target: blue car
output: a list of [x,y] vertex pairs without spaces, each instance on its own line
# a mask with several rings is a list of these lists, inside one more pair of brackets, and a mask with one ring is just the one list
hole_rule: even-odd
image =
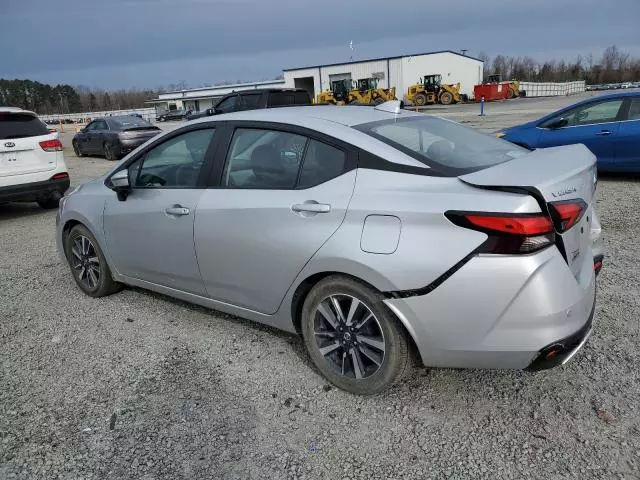
[[529,149],[552,147],[573,144],[584,144],[596,155],[598,170],[605,172],[640,172],[640,92],[626,92],[612,95],[597,96],[555,112],[537,120],[497,132],[496,136]]

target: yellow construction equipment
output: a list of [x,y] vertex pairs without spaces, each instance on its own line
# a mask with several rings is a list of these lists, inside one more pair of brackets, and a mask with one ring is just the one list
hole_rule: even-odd
[[488,76],[487,84],[501,84],[503,89],[508,89],[505,93],[506,98],[511,99],[516,98],[521,96],[520,87],[520,81],[515,80],[507,81],[502,81],[502,74],[494,74]]
[[407,100],[416,106],[430,105],[438,103],[444,105],[448,105],[459,102],[463,99],[460,94],[460,83],[454,84],[442,84],[442,76],[439,74],[426,75],[420,79],[419,83],[410,86],[407,95]]
[[321,105],[325,104],[338,105],[343,105],[347,103],[350,90],[350,80],[340,80],[338,81],[333,81],[329,90],[322,92],[317,95],[315,103]]
[[396,99],[395,92],[395,87],[385,89],[383,88],[378,88],[378,80],[375,78],[366,78],[358,80],[356,86],[348,94],[347,99],[347,103],[352,104],[359,104],[368,105],[373,104],[378,105],[387,101]]

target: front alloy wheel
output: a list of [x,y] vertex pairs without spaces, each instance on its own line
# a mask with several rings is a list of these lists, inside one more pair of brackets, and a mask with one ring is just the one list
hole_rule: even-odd
[[370,395],[383,391],[401,378],[410,363],[409,338],[404,327],[384,303],[382,295],[371,287],[352,278],[335,274],[322,280],[307,295],[301,313],[301,328],[306,347],[313,362],[320,372],[331,382],[338,387],[355,394]]
[[95,238],[87,228],[82,225],[76,225],[65,237],[64,241],[66,258],[76,283],[83,292],[92,297],[100,297],[114,293],[122,287],[113,280],[111,272],[104,256]]

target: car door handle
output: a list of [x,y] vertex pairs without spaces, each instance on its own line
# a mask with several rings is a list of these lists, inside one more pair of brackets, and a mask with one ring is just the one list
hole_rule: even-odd
[[604,136],[611,135],[613,132],[609,130],[603,130],[601,131],[596,133],[595,135]]
[[166,208],[164,212],[168,215],[175,216],[184,216],[189,215],[190,211],[189,209],[184,207],[178,206],[173,206],[175,207]]
[[319,213],[329,213],[331,210],[331,206],[328,204],[323,204],[313,201],[300,204],[295,204],[291,207],[294,212]]

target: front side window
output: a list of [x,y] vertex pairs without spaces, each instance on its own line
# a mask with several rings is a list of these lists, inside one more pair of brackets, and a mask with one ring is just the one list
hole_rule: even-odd
[[105,121],[96,121],[94,125],[95,125],[94,128],[96,130],[109,130]]
[[355,128],[385,143],[435,169],[441,174],[454,176],[469,173],[519,157],[528,153],[526,149],[513,144],[479,132],[450,121],[428,116],[412,116],[408,117],[372,122],[356,126]]
[[613,122],[617,120],[618,115],[623,103],[623,99],[616,99],[579,106],[569,110],[540,125],[543,128],[548,128],[548,126],[555,124],[558,120],[563,119],[561,126],[566,127],[582,126],[591,124]]
[[237,96],[233,96],[223,100],[216,106],[216,110],[217,110],[222,113],[227,113],[232,112],[236,110],[236,106]]
[[214,134],[215,129],[210,128],[206,129],[190,131],[171,138],[150,150],[138,160],[129,166],[129,176],[131,184],[136,187],[151,188],[195,188],[202,167],[205,161],[205,156]]
[[231,188],[274,189],[294,189],[297,180],[299,167],[304,153],[307,137],[287,132],[271,130],[239,128],[235,131],[228,154],[223,176],[223,186]]

